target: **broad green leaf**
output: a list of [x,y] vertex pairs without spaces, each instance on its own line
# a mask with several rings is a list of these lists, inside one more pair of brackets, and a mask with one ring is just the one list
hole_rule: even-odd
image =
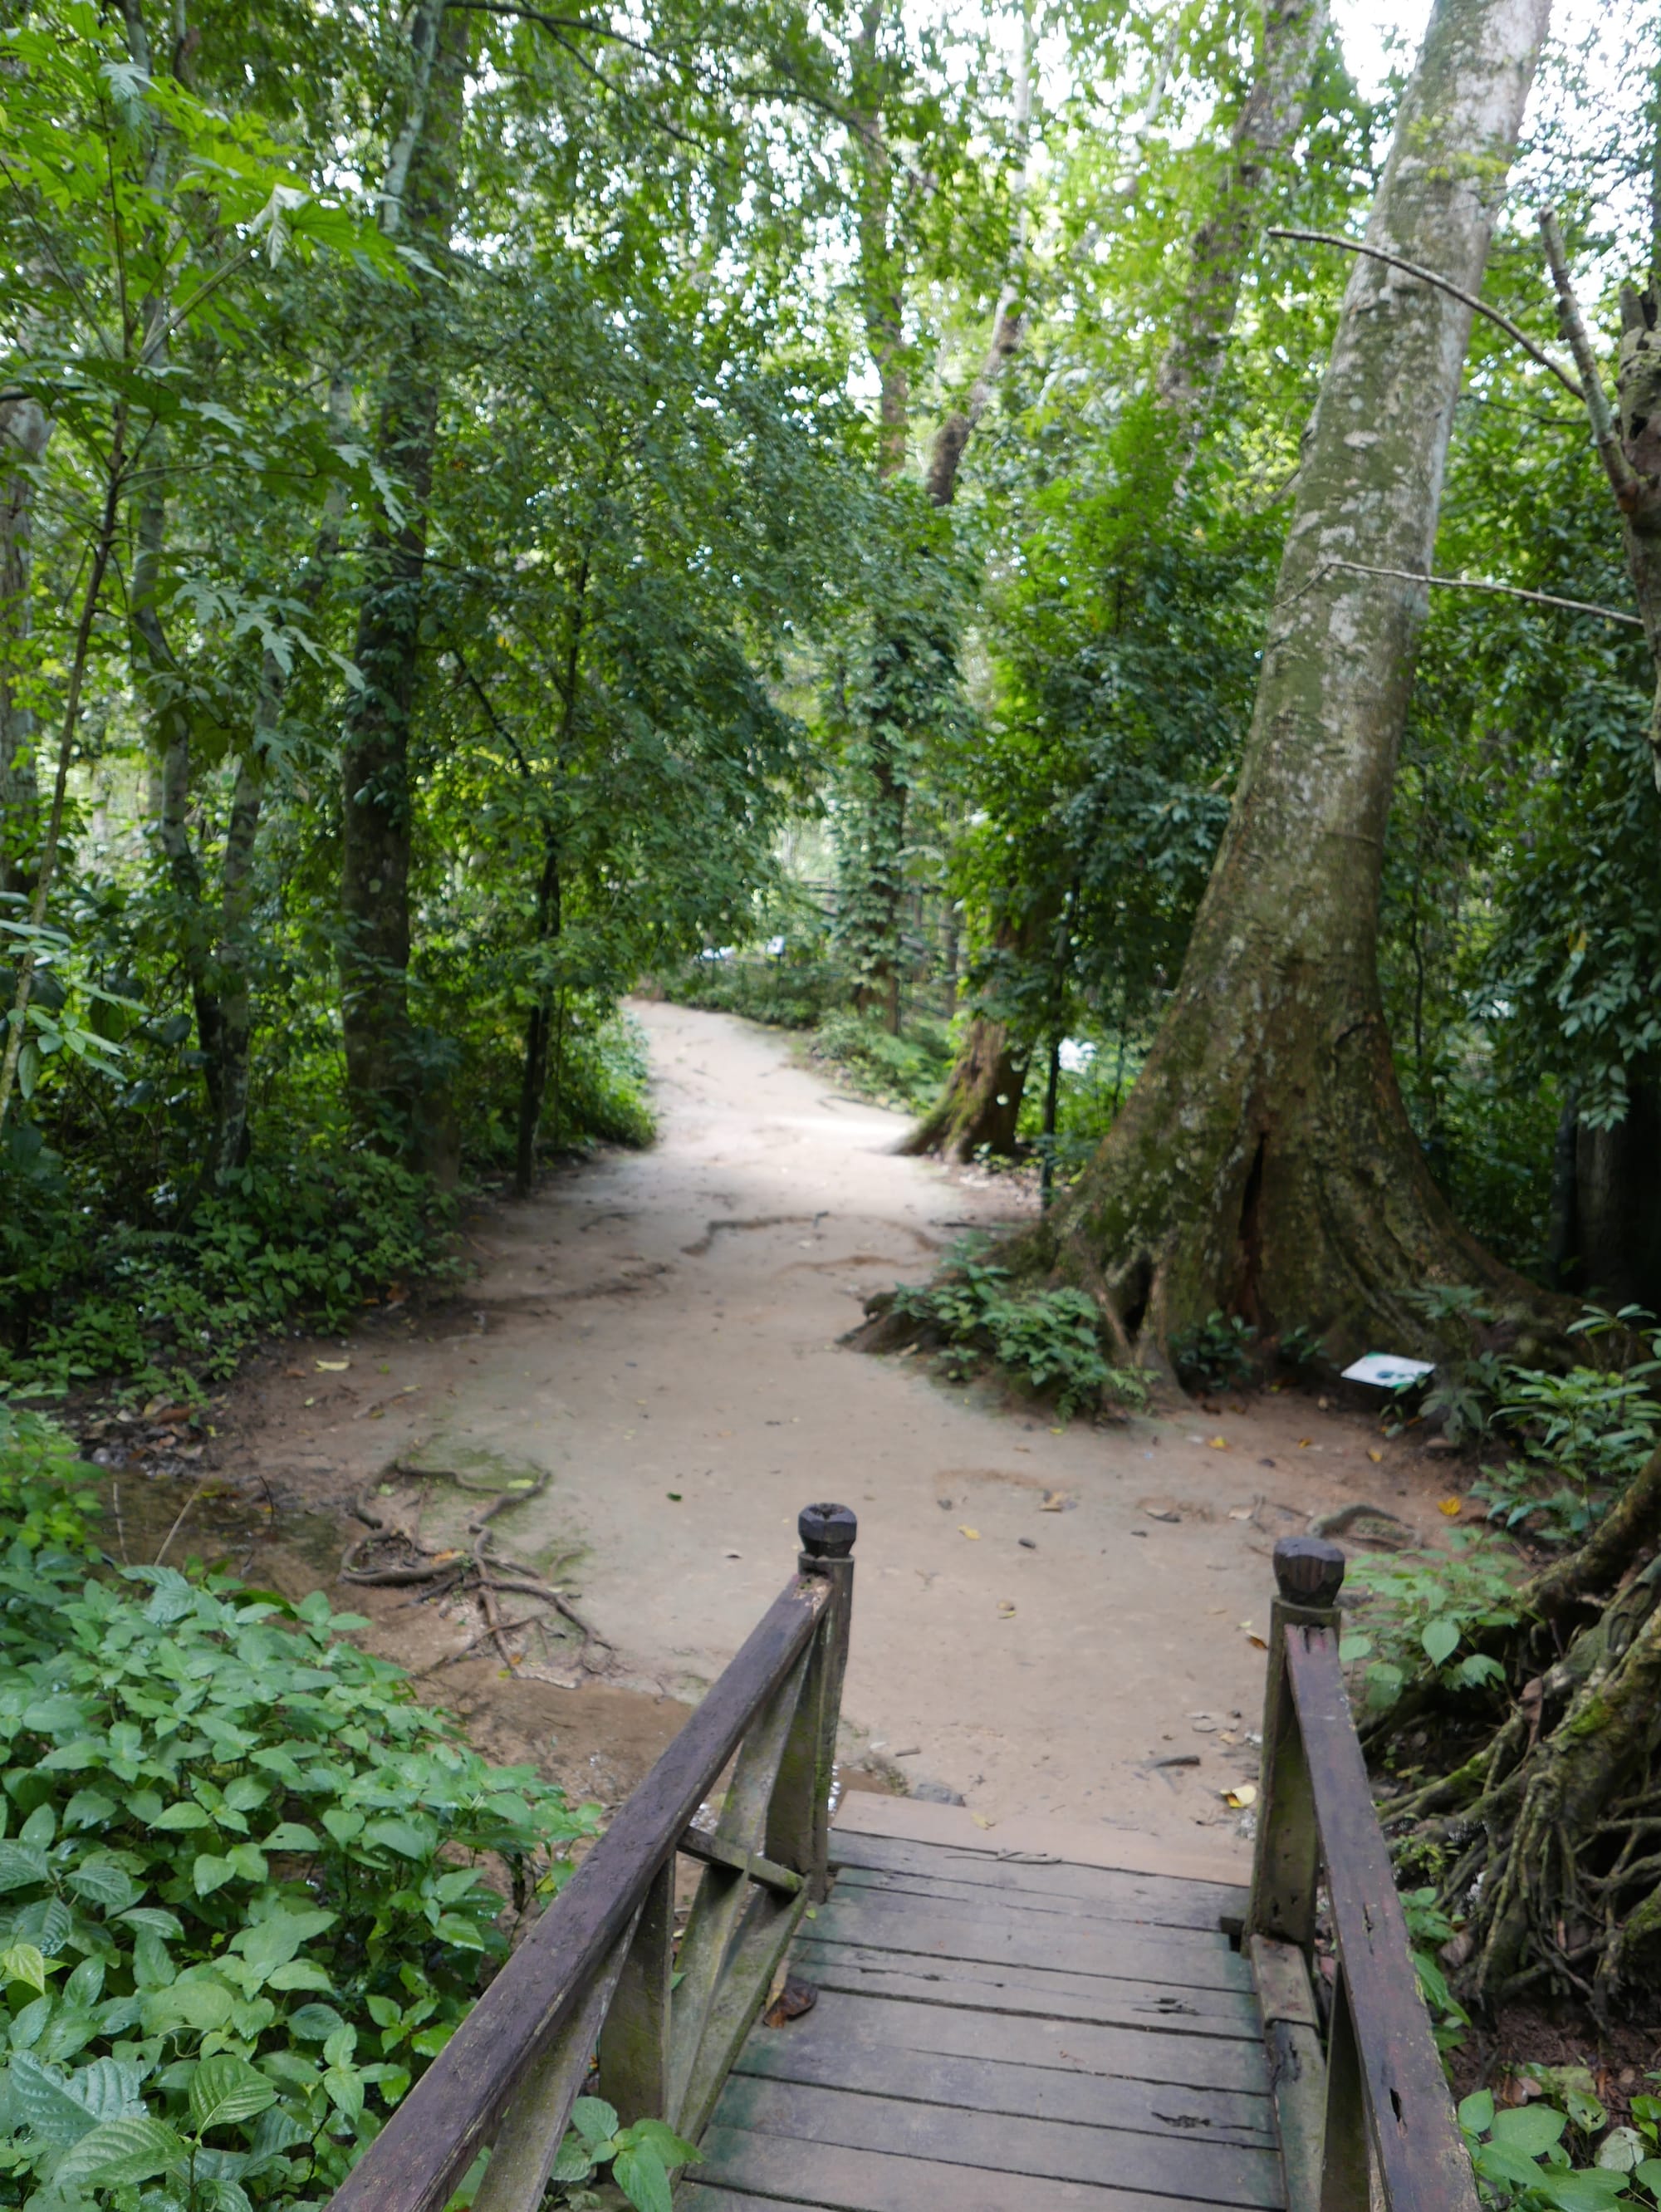
[[184,2143],[170,2127],[146,2114],[104,2120],[79,2138],[53,2171],[53,2189],[65,2194],[72,2184],[85,2183],[104,2188],[134,2185],[172,2169],[188,2170],[188,2154]]
[[1636,2130],[1629,2126],[1617,2126],[1610,2129],[1597,2146],[1594,2162],[1598,2168],[1621,2173],[1634,2172],[1645,2160],[1643,2139]]
[[28,1944],[11,1945],[0,1954],[0,1980],[22,1983],[44,1994],[47,1986],[47,1963],[39,1947]]
[[1542,2156],[1560,2141],[1567,2124],[1564,2115],[1539,2102],[1496,2112],[1492,2125],[1494,2142],[1531,2157]]
[[1458,1644],[1461,1632],[1458,1623],[1444,1616],[1431,1620],[1422,1631],[1421,1640],[1423,1649],[1434,1665],[1442,1665],[1450,1658]]
[[194,1802],[180,1802],[167,1807],[152,1825],[156,1829],[169,1832],[191,1831],[211,1826],[212,1823],[208,1814]]
[[142,1892],[124,1868],[106,1854],[88,1856],[66,1875],[66,1883],[76,1894],[111,1911],[122,1911],[136,1901]]
[[0,1842],[0,1895],[47,1881],[50,1872],[49,1863],[43,1851],[28,1848],[19,1842]]
[[236,1877],[237,1870],[229,1857],[209,1854],[200,1854],[195,1859],[192,1870],[193,1883],[198,1897],[205,1897]]
[[302,2041],[322,2043],[344,2024],[342,2014],[330,2005],[320,2003],[308,2003],[297,2008],[288,2018],[289,2033]]
[[576,2183],[585,2181],[595,2171],[595,2160],[585,2139],[579,2132],[573,2129],[567,2132],[557,2154],[551,2178],[555,2182]]
[[150,1993],[144,1999],[142,2017],[148,2031],[155,2034],[181,2027],[206,2031],[223,2028],[231,2020],[234,1995],[221,1981],[186,1978]]
[[189,2090],[190,2112],[199,2133],[257,2116],[276,2102],[277,2093],[269,2080],[240,2058],[221,2051],[202,2060],[191,2079]]
[[613,2178],[637,2212],[672,2212],[672,2202],[668,2174],[656,2149],[649,2144],[620,2148],[612,2163]]
[[433,1839],[412,1822],[397,1818],[376,1820],[362,1831],[362,1841],[367,1844],[383,1846],[412,1860],[419,1860],[429,1855],[433,1847]]
[[594,2144],[609,2141],[618,2131],[618,2115],[615,2108],[604,2100],[591,2096],[578,2096],[572,2108],[571,2123],[585,2142]]

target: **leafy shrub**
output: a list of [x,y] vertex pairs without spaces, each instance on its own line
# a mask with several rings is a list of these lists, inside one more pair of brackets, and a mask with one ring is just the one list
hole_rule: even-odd
[[1020,1388],[1054,1399],[1064,1419],[1086,1407],[1099,1408],[1108,1402],[1135,1408],[1147,1402],[1147,1382],[1139,1370],[1111,1367],[1102,1354],[1097,1312],[1086,1294],[1073,1289],[1034,1291],[1010,1297],[1006,1291],[1009,1270],[976,1256],[976,1247],[957,1255],[949,1271],[931,1285],[898,1285],[891,1310],[944,1340],[947,1370],[961,1380],[990,1363]]
[[553,2172],[554,2182],[565,2185],[562,2201],[574,2208],[598,2207],[603,2200],[585,2185],[602,2166],[609,2166],[613,2180],[639,2212],[671,2212],[670,2170],[699,2160],[700,2153],[662,2121],[646,2118],[621,2130],[616,2109],[598,2097],[579,2096],[573,2105],[571,2124],[561,2148]]
[[853,994],[853,981],[840,963],[804,946],[775,956],[755,952],[735,952],[729,957],[701,957],[658,981],[664,995],[675,1003],[737,1014],[750,1019],[791,1029],[812,1029],[832,1012],[850,1006]]
[[506,1949],[495,1871],[521,1913],[563,1880],[569,1845],[596,1825],[528,1769],[490,1770],[447,1721],[416,1705],[400,1671],[337,1639],[353,1620],[332,1615],[320,1594],[295,1607],[221,1577],[195,1583],[167,1568],[130,1569],[113,1582],[85,1579],[85,1560],[15,1540],[0,1566],[0,1969],[9,2008],[0,2087],[0,2168],[33,2205],[148,2212],[249,2212],[252,2205],[316,2204],[336,2185],[424,2063],[442,2046]]
[[1629,2193],[1636,2186],[1651,2200],[1661,2199],[1661,2158],[1653,2156],[1655,2099],[1634,2098],[1632,2107],[1639,2126],[1610,2130],[1586,2164],[1576,2165],[1564,2137],[1577,2136],[1585,2147],[1607,2126],[1607,2114],[1597,2097],[1569,2088],[1565,2094],[1566,2112],[1538,2100],[1514,2108],[1497,2108],[1493,2095],[1484,2089],[1464,2099],[1458,2108],[1459,2121],[1485,2202],[1519,2212],[1611,2212],[1617,2204],[1638,2208],[1645,2199]]
[[1251,1347],[1252,1334],[1249,1324],[1240,1316],[1226,1316],[1218,1309],[1213,1309],[1202,1323],[1173,1336],[1170,1351],[1180,1380],[1215,1391],[1249,1382],[1256,1371]]
[[809,1048],[815,1059],[833,1064],[850,1086],[877,1103],[914,1114],[922,1114],[933,1104],[950,1071],[953,1054],[949,1025],[942,1022],[913,1020],[906,1034],[896,1039],[875,1016],[846,1012],[831,1014],[819,1023]]
[[650,1064],[645,1036],[639,1024],[626,1015],[612,1014],[605,1021],[575,1029],[564,1042],[555,1127],[549,1132],[549,1141],[568,1148],[592,1139],[644,1149],[654,1141],[658,1130],[650,1102]]
[[323,1329],[338,1328],[391,1281],[453,1269],[447,1233],[451,1207],[427,1179],[367,1149],[256,1164],[237,1171],[191,1209],[163,1207],[156,1227],[100,1226],[64,1186],[53,1161],[36,1152],[27,1177],[0,1170],[0,1384],[60,1393],[78,1382],[112,1376],[141,1390],[194,1395],[203,1382],[228,1376],[250,1344],[298,1312]]
[[1369,1594],[1361,1625],[1346,1624],[1339,1654],[1346,1662],[1364,1662],[1367,1703],[1377,1710],[1393,1704],[1410,1673],[1421,1671],[1427,1659],[1440,1681],[1457,1690],[1479,1689],[1502,1678],[1502,1669],[1492,1656],[1475,1648],[1477,1631],[1513,1626],[1519,1617],[1512,1596],[1512,1568],[1470,1531],[1454,1531],[1450,1553],[1352,1559],[1346,1573],[1348,1583]]

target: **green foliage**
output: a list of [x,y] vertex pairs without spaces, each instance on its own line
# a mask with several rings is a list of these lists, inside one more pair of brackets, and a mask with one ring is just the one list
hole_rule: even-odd
[[1432,2016],[1438,2049],[1446,2051],[1457,2046],[1470,2024],[1470,2016],[1453,1996],[1437,1953],[1456,1935],[1455,1923],[1438,1903],[1438,1892],[1432,1887],[1401,1892],[1400,1897],[1419,1990]]
[[1340,1653],[1345,1662],[1363,1663],[1368,1706],[1386,1709],[1398,1696],[1409,1676],[1429,1670],[1436,1680],[1450,1689],[1470,1692],[1503,1682],[1503,1669],[1492,1656],[1476,1648],[1483,1632],[1513,1627],[1520,1617],[1512,1597],[1517,1563],[1470,1531],[1454,1530],[1450,1552],[1352,1559],[1347,1573],[1349,1585],[1367,1594],[1358,1625],[1346,1622]]
[[445,1719],[415,1704],[402,1672],[340,1640],[355,1622],[315,1595],[296,1607],[220,1577],[197,1582],[167,1568],[127,1569],[113,1581],[86,1580],[83,1560],[15,1540],[0,1565],[0,1975],[6,1978],[6,2064],[0,2080],[0,2166],[35,2203],[127,2209],[142,2184],[146,2212],[246,2212],[248,2206],[315,2202],[331,2190],[461,2019],[506,1950],[503,1887],[521,1913],[564,1879],[571,1843],[594,1832],[595,1809],[573,1810],[530,1769],[491,1770]]
[[1009,1292],[1009,1270],[978,1256],[973,1246],[959,1253],[940,1279],[927,1286],[899,1285],[892,1304],[895,1316],[914,1322],[944,1345],[947,1370],[961,1380],[989,1363],[1018,1388],[1055,1401],[1064,1420],[1080,1410],[1137,1409],[1147,1402],[1148,1384],[1141,1371],[1112,1367],[1102,1354],[1099,1316],[1085,1293],[1068,1289]]
[[841,962],[826,957],[818,948],[789,949],[779,957],[730,949],[706,951],[681,969],[658,979],[664,997],[676,1003],[732,1013],[759,1022],[793,1030],[812,1030],[834,1012],[844,1011],[851,1003],[853,986]]
[[892,1036],[876,1016],[847,1012],[827,1014],[815,1027],[809,1048],[814,1059],[829,1064],[853,1090],[881,1104],[918,1114],[932,1104],[950,1069],[952,1053],[948,1024],[914,1016],[901,1037]]
[[1498,2107],[1491,2093],[1482,2089],[1461,2101],[1458,2116],[1485,2203],[1520,2212],[1646,2212],[1661,2196],[1661,2157],[1655,2156],[1656,2121],[1661,2101],[1644,2096],[1633,2100],[1634,2126],[1608,2129],[1608,2114],[1586,2082],[1585,2088],[1552,2083],[1566,2109],[1539,2099],[1510,2108]]
[[585,2185],[604,2167],[610,2167],[610,2178],[637,2212],[671,2212],[671,2175],[701,2154],[663,2122],[648,2118],[621,2129],[616,2109],[596,2096],[579,2096],[573,2106],[572,2121],[555,2161],[552,2179],[562,2187],[560,2201],[578,2207],[597,2207],[603,2200]]
[[116,1376],[135,1389],[198,1392],[203,1382],[228,1376],[248,1345],[298,1314],[324,1329],[343,1327],[391,1284],[453,1268],[447,1231],[451,1206],[424,1178],[374,1152],[352,1146],[323,1131],[315,1148],[282,1161],[267,1155],[235,1171],[191,1209],[178,1193],[153,1193],[148,1221],[104,1223],[88,1202],[84,1163],[67,1164],[45,1147],[13,1145],[9,1170],[0,1162],[0,1382],[58,1393],[96,1377]]
[[1172,1341],[1172,1356],[1180,1378],[1212,1391],[1242,1385],[1253,1378],[1257,1368],[1252,1352],[1252,1333],[1250,1325],[1240,1316],[1228,1316],[1214,1308],[1202,1322],[1191,1330],[1179,1333]]

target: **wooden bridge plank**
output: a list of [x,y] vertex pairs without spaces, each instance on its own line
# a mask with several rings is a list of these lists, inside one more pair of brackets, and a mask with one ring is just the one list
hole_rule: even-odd
[[1149,2135],[1184,2143],[1226,2143],[1262,2150],[1276,2143],[1273,2112],[1267,2098],[1200,2086],[1182,2086],[1102,2075],[1076,2069],[1010,2063],[997,2057],[957,2057],[860,2035],[846,2015],[819,2022],[812,2014],[784,2028],[753,2035],[737,2065],[740,2073],[935,2104]]
[[972,2009],[945,2002],[915,2002],[883,1996],[855,1995],[821,1984],[815,2013],[783,2031],[759,2030],[751,2047],[764,2046],[776,2034],[798,2035],[809,2028],[878,2054],[900,2050],[971,2058],[991,2058],[1009,2064],[1185,2088],[1206,2088],[1217,2097],[1267,2098],[1270,2077],[1263,2050],[1256,2038],[1198,2037],[1063,2019],[1033,2017],[1007,2011]]
[[1209,2037],[1254,2037],[1258,2032],[1255,2002],[1246,1993],[1226,1990],[1168,1990],[1163,1984],[1029,1969],[1003,1969],[988,1962],[964,1962],[853,1945],[798,1940],[796,1956],[806,1978],[817,1984],[864,1995],[887,1995],[926,2003],[953,2004],[1057,2019],[1087,2021],[1168,2033]]
[[1074,2123],[749,2075],[730,2078],[717,2110],[721,2127],[786,2137],[797,2143],[856,2148],[1026,2177],[1099,2184],[1183,2197],[1255,2212],[1276,2212],[1285,2203],[1278,2157],[1273,2149],[1162,2138]]
[[1009,2212],[1017,2201],[1022,2212],[1212,2212],[1202,2200],[1030,2176],[1014,2185],[1007,2170],[983,2171],[951,2163],[836,2146],[805,2146],[779,2136],[712,2126],[706,2136],[697,2183],[683,2186],[679,2200],[688,2212],[730,2212],[771,2201],[823,2208],[828,2212]]
[[831,1837],[832,1863],[844,1869],[947,1879],[987,1888],[1098,1905],[1159,1923],[1215,1928],[1222,1919],[1243,1917],[1248,1895],[1244,1887],[1189,1879],[1173,1879],[1018,1856],[1001,1856],[991,1849],[984,1852],[835,1829]]
[[840,1894],[917,1898],[955,1908],[995,1902],[1000,1909],[1037,1913],[1071,1925],[1123,1925],[1156,1936],[1205,1939],[1219,1935],[1225,1915],[1176,1905],[1163,1909],[1126,1894],[1118,1899],[1081,1898],[966,1880],[951,1872],[847,1867],[840,1871],[836,1887]]
[[1156,1983],[1171,1989],[1252,1992],[1249,1965],[1221,1933],[1208,1936],[1197,1930],[1143,1930],[1127,1923],[1064,1922],[997,1905],[955,1906],[869,1891],[847,1893],[839,1888],[810,1923],[815,1940],[948,1959]]

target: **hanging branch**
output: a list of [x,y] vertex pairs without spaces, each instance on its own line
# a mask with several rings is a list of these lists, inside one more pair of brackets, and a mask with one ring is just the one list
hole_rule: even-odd
[[1603,619],[1643,628],[1640,617],[1597,604],[1506,585],[1490,580],[1440,576],[1405,569],[1335,559],[1321,564],[1325,571],[1341,570],[1400,579],[1429,586],[1486,592],[1518,598],[1530,602],[1597,615]]
[[1267,237],[1323,244],[1384,262],[1453,297],[1505,331],[1581,403],[1586,404],[1586,393],[1573,375],[1505,314],[1438,273],[1385,250],[1361,240],[1325,232],[1279,227],[1268,229]]

